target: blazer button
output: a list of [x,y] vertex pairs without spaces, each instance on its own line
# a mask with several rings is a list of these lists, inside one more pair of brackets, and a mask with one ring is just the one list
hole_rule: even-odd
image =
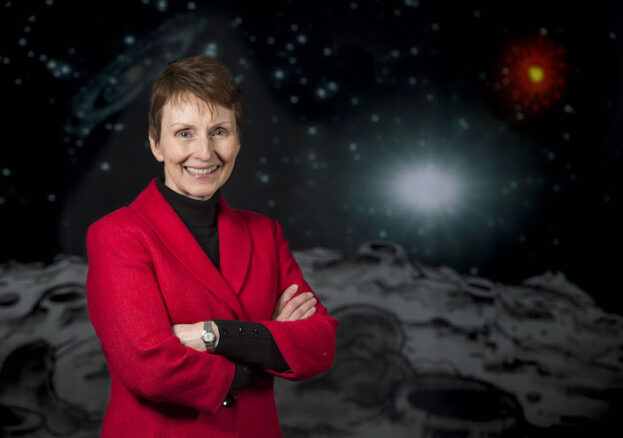
[[237,401],[237,397],[233,394],[230,391],[225,398],[222,404],[223,407],[227,408],[231,408],[235,406]]

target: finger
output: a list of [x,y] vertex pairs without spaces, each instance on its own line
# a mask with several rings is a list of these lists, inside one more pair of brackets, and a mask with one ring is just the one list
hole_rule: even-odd
[[316,307],[314,306],[305,313],[300,319],[305,319],[313,315],[316,311]]
[[283,308],[287,302],[289,292],[287,288],[279,297],[275,305],[273,312],[273,318],[271,319],[275,319],[278,314],[283,310]]
[[[284,315],[284,311],[289,304],[297,298],[295,297],[293,298],[294,294],[298,291],[298,285],[291,285],[282,295],[282,299],[280,298],[278,305],[277,305],[273,314],[273,319],[277,319],[277,317]],[[295,309],[291,307],[286,311],[288,315]]]
[[281,313],[288,300],[288,297],[289,293],[287,290],[282,293],[277,302],[274,309],[273,314],[273,320]]
[[303,293],[296,296],[289,300],[280,313],[283,320],[289,320],[291,315],[297,308],[308,300],[313,299],[312,293]]
[[[292,320],[292,314],[298,310],[302,305],[306,311],[309,307],[309,305],[314,305],[316,300],[311,292],[307,292],[298,295],[290,300],[284,308],[281,314],[286,320]],[[295,320],[299,319],[294,316]],[[299,312],[298,315],[303,314]],[[309,303],[313,301],[313,303]]]
[[287,287],[280,296],[274,311],[274,315],[278,315],[282,311],[284,307],[291,298],[295,295],[298,290],[298,284],[293,284]]
[[314,298],[303,303],[294,311],[292,313],[289,318],[290,321],[295,321],[301,319],[303,319],[303,315],[305,315],[310,309],[315,307],[317,300]]
[[273,320],[282,321],[286,321],[293,311],[302,303],[303,303],[308,296],[305,294],[301,294],[292,298],[283,306],[279,312],[273,315]]

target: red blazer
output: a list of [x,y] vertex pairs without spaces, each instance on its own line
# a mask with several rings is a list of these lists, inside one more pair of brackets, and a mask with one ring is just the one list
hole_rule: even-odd
[[89,313],[107,359],[111,378],[111,395],[102,428],[102,437],[281,437],[274,398],[272,378],[237,392],[237,404],[232,408],[221,407],[234,375],[234,363],[221,356],[184,347],[172,333],[171,325],[211,319],[230,319],[262,322],[270,331],[293,373],[270,373],[294,380],[305,379],[326,371],[333,362],[337,322],[318,301],[316,313],[307,319],[293,322],[278,322],[270,320],[278,296],[289,284],[298,283],[300,292],[311,291],[290,251],[278,222],[253,212],[230,209],[222,197],[219,201],[218,226],[222,274],[217,270],[183,223],[158,190],[154,179],[129,207],[122,208],[102,218],[89,228],[87,239],[89,266],[87,284]]

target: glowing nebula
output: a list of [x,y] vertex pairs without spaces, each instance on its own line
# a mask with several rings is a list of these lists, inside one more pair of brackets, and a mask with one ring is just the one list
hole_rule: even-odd
[[406,204],[420,209],[426,211],[434,211],[443,208],[451,207],[456,201],[458,192],[458,184],[454,176],[430,165],[404,173],[398,180],[398,192],[402,201]]
[[499,73],[499,80],[496,84],[496,88],[500,91],[503,104],[517,112],[519,120],[525,116],[535,115],[549,108],[561,99],[564,90],[567,84],[566,78],[567,66],[565,59],[565,49],[553,43],[547,36],[540,34],[538,36],[516,41],[508,45],[503,51]]

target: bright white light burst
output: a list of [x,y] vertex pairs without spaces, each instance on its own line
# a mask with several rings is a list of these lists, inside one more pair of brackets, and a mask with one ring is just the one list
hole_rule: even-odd
[[457,201],[459,191],[458,186],[458,182],[454,176],[431,165],[408,171],[398,179],[398,192],[402,201],[412,206],[423,210],[432,211],[452,207]]

